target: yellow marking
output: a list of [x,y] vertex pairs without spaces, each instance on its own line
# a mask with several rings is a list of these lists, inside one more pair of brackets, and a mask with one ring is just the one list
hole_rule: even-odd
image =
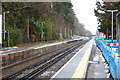
[[50,45],[48,44],[44,44],[46,45],[36,46],[30,47],[27,49],[30,49],[40,47]]
[[34,47],[29,47],[29,49],[40,47],[41,46],[32,46]]
[[46,45],[42,45],[42,46],[46,46],[50,44],[44,44]]
[[85,54],[82,59],[74,73],[72,77],[72,79],[77,78],[85,78],[85,74],[84,76],[85,72],[86,68],[87,70],[87,66],[86,66],[91,52],[92,45],[90,45],[86,52],[85,53]]

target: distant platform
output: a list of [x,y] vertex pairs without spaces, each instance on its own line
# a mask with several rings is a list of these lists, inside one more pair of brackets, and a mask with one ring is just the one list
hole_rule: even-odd
[[[21,52],[33,49],[38,49],[51,46],[57,45],[69,42],[74,41],[76,40],[66,40],[64,41],[60,41],[49,43],[41,43],[33,45],[20,47],[8,47],[0,50],[0,55],[5,55],[14,53]],[[2,47],[2,46],[1,45],[1,47]]]

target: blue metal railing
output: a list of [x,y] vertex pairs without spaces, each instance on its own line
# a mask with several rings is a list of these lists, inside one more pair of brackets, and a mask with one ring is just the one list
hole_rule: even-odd
[[112,44],[117,43],[117,40],[105,40],[101,38],[95,38],[96,45],[99,47],[103,54],[103,55],[105,58],[109,66],[109,69],[113,78],[116,79],[120,79],[120,50],[118,50],[118,47],[120,47],[120,45],[112,45],[108,46],[108,44]]

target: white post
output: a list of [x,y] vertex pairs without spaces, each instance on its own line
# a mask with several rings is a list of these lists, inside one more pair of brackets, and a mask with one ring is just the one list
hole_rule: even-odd
[[66,27],[65,29],[65,39],[66,37]]
[[62,25],[60,28],[60,39],[62,39],[63,38],[62,33]]
[[112,41],[113,39],[113,10],[112,12]]
[[0,50],[2,47],[2,15],[0,13]]
[[41,36],[41,42],[43,38],[42,34],[43,36],[43,31],[42,29]]
[[8,30],[8,48],[10,45],[10,34]]
[[28,41],[29,39],[29,17],[28,19]]
[[71,31],[71,38],[72,36],[72,29]]
[[43,21],[42,23],[42,27],[41,38],[41,42],[43,39]]
[[68,32],[68,39],[69,37],[69,28],[67,32]]
[[[5,12],[3,12],[4,20],[4,32],[5,30]],[[4,34],[4,41],[5,39],[5,32]]]
[[51,26],[51,40],[53,40],[53,38],[52,35],[53,37],[52,32],[52,24]]

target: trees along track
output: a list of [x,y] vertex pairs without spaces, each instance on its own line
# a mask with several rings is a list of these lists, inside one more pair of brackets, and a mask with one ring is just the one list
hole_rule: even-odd
[[14,80],[21,80],[22,79],[29,80],[33,78],[39,74],[41,74],[47,69],[51,66],[53,65],[66,56],[72,52],[79,47],[87,42],[88,41],[82,41],[80,42],[79,42],[76,44],[72,46],[71,46],[68,48],[62,51],[58,52],[58,53],[48,57],[44,59],[38,63],[28,67],[14,74],[4,78],[1,80],[7,80],[5,79]]

